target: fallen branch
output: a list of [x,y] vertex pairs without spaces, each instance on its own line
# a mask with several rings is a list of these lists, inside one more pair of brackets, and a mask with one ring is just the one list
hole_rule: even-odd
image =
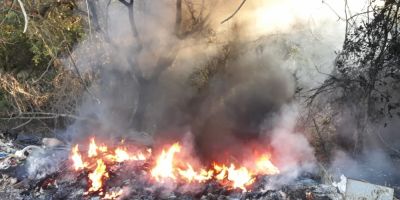
[[33,118],[29,119],[25,122],[15,127],[11,128],[11,130],[15,130],[20,128],[30,123],[33,119],[31,119]]
[[4,120],[21,119],[52,119],[60,117],[70,118],[78,120],[87,120],[91,121],[92,119],[82,117],[71,114],[60,113],[56,113],[38,112],[25,112],[15,116],[5,117],[1,117],[0,120]]

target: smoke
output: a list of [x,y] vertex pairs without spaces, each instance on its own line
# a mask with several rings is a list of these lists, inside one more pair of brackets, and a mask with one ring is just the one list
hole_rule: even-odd
[[[184,1],[182,22],[177,26],[175,1],[145,1],[135,1],[134,18],[138,36],[135,37],[130,24],[128,8],[119,2],[112,2],[108,7],[105,1],[95,1],[94,5],[96,17],[91,23],[95,28],[85,41],[76,46],[73,52],[76,66],[81,73],[92,73],[96,81],[90,85],[84,101],[78,109],[80,116],[92,120],[75,122],[68,131],[76,141],[90,135],[99,135],[111,137],[125,136],[141,141],[144,135],[155,140],[180,140],[189,130],[193,135],[194,151],[204,161],[225,159],[227,155],[240,158],[246,155],[250,145],[272,148],[277,164],[285,170],[313,168],[307,165],[315,161],[312,149],[303,134],[296,130],[297,116],[302,108],[295,96],[298,89],[309,89],[323,81],[327,77],[317,71],[330,72],[335,55],[334,51],[339,49],[343,41],[344,24],[338,20],[334,10],[342,5],[330,2],[329,6],[313,0],[303,1],[288,0],[282,1],[248,1],[242,9],[229,21],[223,24],[219,23],[235,10],[237,5],[224,1]],[[67,58],[65,64],[75,71],[74,64]]]

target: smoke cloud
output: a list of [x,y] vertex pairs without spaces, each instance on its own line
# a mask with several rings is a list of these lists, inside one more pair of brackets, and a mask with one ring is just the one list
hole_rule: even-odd
[[[95,5],[96,19],[91,23],[96,28],[89,37],[74,49],[73,54],[78,70],[82,73],[93,72],[96,81],[89,87],[83,103],[78,110],[81,117],[93,119],[89,122],[79,120],[67,130],[76,141],[90,135],[99,135],[111,137],[129,137],[147,144],[182,139],[187,132],[192,132],[194,151],[203,161],[224,159],[228,155],[239,158],[245,156],[250,146],[272,149],[278,165],[288,171],[296,167],[313,168],[307,165],[315,161],[313,150],[301,132],[296,130],[297,115],[302,111],[301,99],[296,98],[296,91],[300,88],[309,89],[322,82],[326,77],[317,71],[330,72],[335,55],[334,51],[339,49],[343,41],[344,24],[337,20],[337,14],[333,11],[343,5],[337,3],[323,4],[319,1],[276,0],[270,1],[248,1],[235,17],[223,24],[219,23],[237,8],[236,4],[224,1],[183,1],[183,17],[177,32],[176,6],[174,1],[135,1],[134,12],[134,19],[138,35],[134,34],[130,25],[128,8],[119,2],[113,2],[109,5],[104,1],[96,1]],[[66,58],[66,65],[74,70],[73,62]]]

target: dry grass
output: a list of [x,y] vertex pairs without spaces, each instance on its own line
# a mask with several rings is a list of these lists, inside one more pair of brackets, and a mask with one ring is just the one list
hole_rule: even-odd
[[[75,115],[77,106],[81,102],[84,91],[84,87],[80,78],[72,72],[61,68],[51,72],[40,80],[24,79],[18,80],[15,75],[7,73],[0,74],[0,86],[1,98],[8,104],[1,107],[0,112],[0,130],[5,131],[10,130],[14,130],[22,128],[29,124],[35,124],[34,130],[46,128],[44,129],[51,130],[64,127],[72,122],[71,117]],[[89,81],[90,77],[82,77]]]

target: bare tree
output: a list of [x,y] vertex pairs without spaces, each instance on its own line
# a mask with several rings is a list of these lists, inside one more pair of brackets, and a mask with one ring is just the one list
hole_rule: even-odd
[[[399,24],[400,16],[400,1],[395,0],[385,1],[384,6],[369,5],[367,12],[346,17],[347,29],[343,49],[338,55],[335,64],[335,71],[321,86],[312,91],[315,93],[310,97],[310,102],[324,94],[332,94],[331,97],[335,97],[330,103],[342,108],[351,108],[357,122],[353,137],[354,139],[354,153],[357,154],[363,150],[365,137],[374,135],[389,149],[393,152],[400,153],[385,141],[377,130],[373,130],[375,126],[368,124],[381,123],[387,124],[385,119],[396,116],[400,117],[400,50]],[[365,16],[362,20],[356,21],[355,17]]]

